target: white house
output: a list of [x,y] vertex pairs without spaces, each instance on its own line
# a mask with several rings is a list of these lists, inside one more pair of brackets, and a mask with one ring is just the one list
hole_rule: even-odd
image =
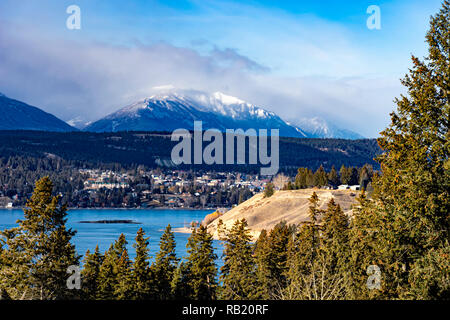
[[360,185],[354,185],[350,186],[351,191],[352,190],[356,190],[354,191],[359,190],[360,190]]
[[349,185],[339,185],[338,188],[338,190],[345,190],[349,189]]

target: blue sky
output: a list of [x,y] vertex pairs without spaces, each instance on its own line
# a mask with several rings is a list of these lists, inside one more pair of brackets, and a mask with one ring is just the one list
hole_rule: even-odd
[[[35,105],[66,120],[78,117],[83,120],[92,121],[138,98],[151,94],[154,87],[169,84],[178,88],[210,91],[222,91],[276,112],[286,119],[319,116],[340,126],[355,130],[368,137],[375,137],[388,123],[389,113],[394,107],[392,100],[403,91],[398,79],[408,71],[411,53],[421,57],[427,53],[424,38],[430,16],[439,10],[441,2],[437,0],[351,1],[252,1],[184,0],[150,1],[77,0],[65,1],[27,0],[20,1],[2,0],[0,4],[0,92]],[[65,24],[67,17],[66,8],[73,3],[81,8],[81,30],[68,30]],[[381,12],[381,30],[369,30],[365,24],[369,15],[365,12],[369,5],[379,5]]]

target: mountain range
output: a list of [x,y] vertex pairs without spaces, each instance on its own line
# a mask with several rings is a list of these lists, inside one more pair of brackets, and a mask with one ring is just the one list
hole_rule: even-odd
[[193,90],[177,92],[163,92],[135,102],[120,109],[92,123],[83,126],[81,119],[77,118],[67,123],[37,108],[16,100],[0,95],[0,130],[30,130],[53,131],[75,131],[79,129],[90,132],[146,131],[172,131],[179,128],[192,130],[194,121],[201,120],[204,130],[214,128],[223,131],[227,129],[279,129],[280,136],[289,137],[312,138],[330,138],[359,139],[363,136],[349,130],[339,128],[317,117],[309,119],[303,118],[288,122],[280,118],[277,114],[234,97],[218,92],[211,94]]
[[61,132],[78,131],[78,130],[53,115],[46,112],[38,108],[17,100],[11,99],[0,93],[0,130],[29,130],[50,131]]
[[292,122],[295,126],[299,127],[311,138],[331,138],[354,139],[364,139],[363,136],[353,131],[346,129],[340,128],[331,123],[326,121],[319,117],[314,117],[312,118],[302,118],[293,120]]
[[110,132],[130,130],[137,131],[172,131],[179,128],[192,130],[194,121],[201,120],[203,129],[215,128],[221,131],[240,128],[246,130],[251,128],[257,129],[279,129],[281,136],[292,137],[308,137],[301,129],[289,125],[273,112],[268,111],[236,98],[217,92],[210,95],[199,92],[194,92],[189,94],[171,93],[163,93],[138,101],[119,110],[87,126],[84,130],[96,132]]

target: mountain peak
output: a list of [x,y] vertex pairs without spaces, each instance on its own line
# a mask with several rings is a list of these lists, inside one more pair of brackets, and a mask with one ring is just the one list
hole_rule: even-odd
[[9,98],[2,94],[0,94],[0,130],[27,130],[50,131],[62,132],[71,131],[75,131],[76,129],[72,127],[65,122],[50,114],[38,108],[17,100]]
[[358,139],[363,137],[351,131],[339,128],[318,117],[307,119],[299,119],[290,123],[283,120],[275,113],[264,109],[233,96],[218,91],[211,93],[195,90],[177,89],[170,85],[152,88],[157,91],[152,95],[131,104],[91,124],[84,129],[88,131],[168,131],[180,128],[192,129],[193,121],[202,120],[204,129],[215,128],[220,130],[240,128],[246,130],[250,128],[257,129],[279,129],[280,135],[288,137],[303,137]]
[[236,105],[247,104],[246,102],[236,97],[229,95],[223,93],[218,91],[211,94],[206,92],[191,90],[176,89],[172,86],[160,86],[153,89],[158,88],[159,92],[143,100],[146,101],[156,100],[189,101],[194,102],[205,106],[218,104],[226,106],[229,105]]
[[364,139],[364,137],[359,134],[348,129],[343,129],[330,122],[329,122],[322,118],[317,116],[310,118],[301,118],[291,122],[292,124],[297,126],[303,129],[309,137],[314,138],[331,138],[354,139]]
[[202,120],[204,129],[214,128],[225,131],[227,129],[280,129],[280,135],[295,137],[302,136],[296,128],[286,123],[274,113],[263,109],[232,96],[219,92],[209,93],[192,90],[177,90],[164,86],[160,91],[146,98],[131,104],[93,123],[85,128],[86,131],[95,131],[99,132],[110,131],[168,131],[180,128],[192,129],[194,121]]
[[233,96],[227,95],[221,92],[216,92],[212,94],[212,96],[213,98],[221,102],[222,104],[227,105],[238,104],[242,104],[246,103],[246,102]]

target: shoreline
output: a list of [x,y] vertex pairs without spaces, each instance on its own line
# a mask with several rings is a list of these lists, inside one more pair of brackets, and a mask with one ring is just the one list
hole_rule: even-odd
[[[203,208],[205,209],[199,208],[175,208],[169,207],[147,208],[127,208],[105,207],[92,207],[84,208],[74,207],[70,207],[66,209],[69,210],[120,210],[175,210],[196,211],[207,211],[211,210],[213,211],[218,209],[210,208]],[[15,207],[11,208],[0,208],[0,210],[22,210],[28,208],[26,207]]]

